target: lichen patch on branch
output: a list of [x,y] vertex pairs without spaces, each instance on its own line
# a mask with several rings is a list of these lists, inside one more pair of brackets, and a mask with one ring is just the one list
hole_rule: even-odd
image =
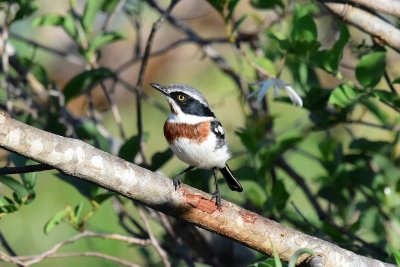
[[104,172],[105,170],[104,162],[102,157],[97,155],[96,156],[92,156],[91,160],[90,158],[90,163],[94,169],[101,171],[99,172]]
[[16,146],[20,144],[21,140],[22,132],[19,128],[15,128],[8,133],[6,137],[10,146]]
[[37,139],[33,140],[31,144],[29,153],[34,154],[39,154],[44,151],[44,145],[42,140],[40,139]]

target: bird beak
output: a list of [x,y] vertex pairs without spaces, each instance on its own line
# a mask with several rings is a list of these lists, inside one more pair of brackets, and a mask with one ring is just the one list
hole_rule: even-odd
[[169,93],[165,87],[157,83],[150,83],[151,86],[163,94],[167,96],[169,96]]

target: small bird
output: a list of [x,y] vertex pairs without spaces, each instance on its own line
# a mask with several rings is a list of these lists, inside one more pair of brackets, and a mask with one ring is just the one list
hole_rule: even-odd
[[226,163],[230,157],[226,141],[223,127],[210,108],[208,103],[205,98],[200,92],[188,85],[182,84],[173,84],[166,86],[151,82],[151,86],[159,91],[166,96],[171,112],[164,125],[164,135],[171,149],[178,158],[189,165],[188,167],[173,178],[173,184],[177,190],[181,183],[180,179],[183,174],[195,168],[208,169],[213,169],[215,184],[215,191],[212,198],[216,200],[216,205],[220,206],[221,202],[221,198],[217,180],[217,168],[221,171],[230,189],[239,192],[243,191],[242,187]]

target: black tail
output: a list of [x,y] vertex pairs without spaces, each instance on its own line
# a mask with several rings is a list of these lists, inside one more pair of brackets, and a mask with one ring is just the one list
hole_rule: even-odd
[[242,192],[243,190],[242,186],[241,185],[237,179],[234,176],[228,165],[225,165],[225,167],[220,169],[219,169],[223,175],[229,187],[232,191]]

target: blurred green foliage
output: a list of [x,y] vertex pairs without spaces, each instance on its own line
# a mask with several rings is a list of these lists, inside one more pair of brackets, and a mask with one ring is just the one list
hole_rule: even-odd
[[[363,255],[399,264],[400,189],[399,124],[400,97],[395,86],[400,83],[400,77],[390,78],[387,73],[397,73],[390,67],[388,56],[400,56],[375,42],[360,42],[349,25],[333,20],[325,26],[318,18],[323,15],[318,4],[307,1],[301,4],[288,5],[288,1],[272,1],[252,0],[239,19],[235,19],[242,3],[234,0],[208,0],[223,19],[227,48],[240,51],[246,70],[234,69],[247,83],[249,94],[240,93],[240,99],[232,109],[244,118],[243,125],[235,124],[236,139],[232,163],[236,174],[243,184],[244,192],[240,195],[230,192],[222,185],[223,196],[249,209],[310,234],[330,241]],[[41,7],[36,1],[0,1],[0,7],[10,32],[10,42],[17,48],[16,53],[9,56],[9,68],[2,68],[0,91],[1,96],[14,103],[24,103],[22,109],[16,104],[11,111],[12,115],[22,121],[54,133],[83,140],[101,149],[155,171],[163,170],[172,175],[180,169],[175,166],[170,170],[166,166],[173,156],[170,150],[159,146],[151,148],[145,153],[149,160],[140,160],[142,146],[150,144],[150,139],[160,138],[160,134],[134,131],[126,137],[111,133],[109,121],[98,119],[93,102],[92,90],[101,86],[106,94],[114,93],[116,83],[122,82],[121,71],[101,64],[105,47],[129,38],[125,30],[111,31],[98,27],[96,21],[101,17],[117,14],[135,19],[145,14],[146,1],[100,1],[96,0],[70,1],[65,13],[40,14]],[[131,234],[123,224],[124,218],[111,204],[111,198],[121,204],[137,220],[137,205],[84,181],[63,175],[50,174],[71,185],[78,193],[56,209],[52,215],[41,219],[43,231],[50,236],[64,223],[74,231],[89,229],[100,223],[104,231],[120,231]],[[19,49],[21,40],[12,35],[13,26],[24,19],[37,28],[52,27],[61,30],[77,48],[77,56],[82,59],[83,67],[60,87],[50,74],[52,67]],[[18,175],[0,176],[0,183],[6,187],[0,194],[0,217],[6,220],[8,215],[17,218],[23,206],[35,202],[38,197],[36,187],[50,177],[37,179],[38,172]],[[158,219],[153,219],[159,240],[167,249],[176,266],[185,265],[177,251],[182,250],[176,243],[168,243],[168,230]],[[187,176],[184,181],[198,188],[210,191],[211,173],[199,170]],[[144,265],[160,265],[160,261],[149,248],[129,247]],[[270,258],[252,251],[251,266],[283,266],[277,257]],[[148,101],[142,124],[149,125],[156,116],[157,108],[151,97],[140,94],[141,101]],[[86,114],[75,115],[70,104],[80,98],[85,98],[89,107]],[[27,75],[32,75],[48,95],[46,102],[41,102]],[[103,224],[104,216],[96,222],[96,215],[105,207],[120,219]],[[279,17],[266,27],[259,11],[272,11]],[[345,52],[354,54],[352,75],[342,65]],[[31,165],[35,163],[15,155],[8,155],[13,166]],[[337,35],[328,44],[322,41],[320,33],[329,28],[335,23],[332,35]],[[247,23],[256,24],[261,29],[250,38],[243,38]],[[290,107],[294,89],[300,94],[304,103],[302,107]],[[268,94],[270,90],[287,92],[289,97],[279,97],[273,100]],[[129,124],[134,125],[132,110],[128,110]],[[288,122],[288,117],[300,117],[299,121]],[[228,62],[233,62],[233,56],[223,55]],[[211,263],[193,256],[196,262]],[[11,231],[6,234],[11,240],[15,233]],[[121,127],[114,112],[112,119]],[[145,144],[141,144],[139,134],[143,135]],[[109,99],[109,109],[116,107]],[[55,186],[67,186],[62,181]],[[298,253],[313,253],[307,249]],[[231,83],[229,93],[235,92]]]

